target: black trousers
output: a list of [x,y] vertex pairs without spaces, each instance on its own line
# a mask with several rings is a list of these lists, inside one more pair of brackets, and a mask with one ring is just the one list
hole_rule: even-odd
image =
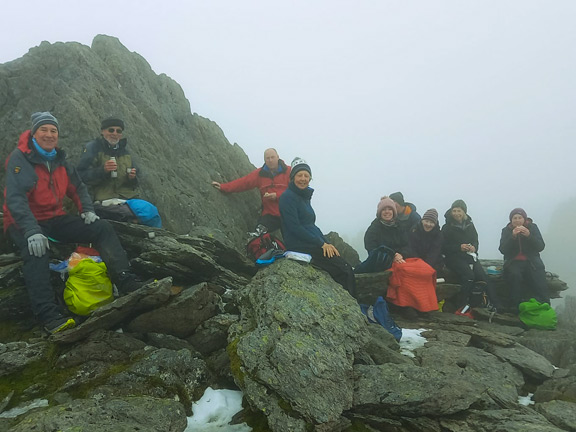
[[300,250],[298,251],[312,255],[312,264],[328,272],[335,282],[339,283],[345,289],[354,297],[356,293],[356,283],[353,269],[351,265],[340,256],[334,256],[330,258],[324,256],[322,248],[318,247],[305,250]]
[[471,294],[477,282],[482,282],[486,284],[485,289],[490,301],[496,308],[501,307],[499,299],[495,292],[492,284],[487,277],[482,266],[479,261],[474,261],[471,256],[463,254],[446,256],[445,263],[449,270],[457,274],[460,280],[461,288],[460,292],[456,298],[458,308],[469,304]]
[[[113,280],[120,272],[129,270],[129,264],[127,256],[121,245],[115,232],[110,224],[100,219],[88,225],[78,216],[64,215],[47,220],[38,222],[43,234],[48,237],[62,243],[92,243],[99,252],[108,269],[109,274]],[[27,240],[21,231],[12,225],[8,229],[9,234],[19,251],[23,261],[23,272],[27,290],[33,313],[41,322],[46,322],[58,317],[61,313],[55,298],[54,292],[50,282],[50,272],[49,268],[50,256],[48,252],[41,257],[37,257],[29,253]]]
[[275,216],[268,214],[264,214],[266,215],[262,215],[258,218],[257,225],[263,225],[267,228],[267,232],[271,233],[272,232],[277,230],[281,228],[281,219],[279,216]]
[[521,302],[529,300],[530,297],[534,297],[538,301],[542,303],[550,303],[545,272],[545,268],[535,268],[530,261],[520,261],[516,260],[505,264],[504,271],[504,275],[510,291],[510,295],[513,306],[517,307]]

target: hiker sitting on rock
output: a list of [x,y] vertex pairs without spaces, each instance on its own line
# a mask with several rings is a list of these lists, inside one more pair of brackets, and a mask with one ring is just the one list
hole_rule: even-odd
[[478,248],[479,244],[477,232],[471,218],[467,213],[467,204],[462,200],[458,198],[444,215],[446,222],[442,229],[443,241],[443,250],[446,267],[457,275],[461,288],[456,298],[457,307],[456,314],[469,316],[469,306],[480,306],[471,302],[473,293],[479,294],[486,293],[494,307],[497,300],[492,293],[492,287],[478,259]]
[[138,223],[161,228],[161,221],[157,208],[145,200],[137,199],[140,193],[139,182],[140,171],[127,148],[127,139],[123,137],[125,125],[123,120],[115,117],[105,118],[101,123],[101,136],[87,143],[77,168],[83,182],[89,186],[94,200],[94,207],[97,214],[102,218],[127,222]]
[[389,195],[389,198],[395,203],[397,216],[396,217],[396,222],[400,229],[406,233],[410,232],[410,231],[421,219],[420,215],[417,213],[415,204],[410,203],[405,201],[402,192],[396,192]]
[[262,210],[257,222],[257,231],[264,232],[271,232],[280,228],[281,224],[279,206],[279,201],[280,197],[287,188],[290,180],[290,168],[280,159],[276,150],[271,148],[264,151],[264,165],[245,176],[227,183],[211,182],[214,187],[225,193],[236,193],[258,188],[262,199]]
[[427,263],[439,273],[443,270],[444,265],[443,261],[442,252],[443,237],[438,222],[438,213],[436,209],[429,209],[423,215],[421,221],[412,228],[409,234],[409,247],[415,257],[420,258]]
[[537,225],[530,219],[522,208],[515,208],[510,212],[508,225],[502,229],[499,250],[504,256],[504,262],[503,273],[508,285],[512,304],[516,309],[521,302],[526,301],[531,297],[542,303],[550,303],[550,299],[548,294],[544,263],[540,257],[540,252],[546,247]]
[[[36,112],[31,117],[31,129],[21,134],[18,144],[6,161],[6,179],[4,213],[4,227],[19,250],[23,261],[23,273],[33,313],[50,334],[75,326],[75,321],[68,314],[61,311],[58,305],[50,282],[49,257],[49,239],[64,243],[93,243],[106,263],[111,279],[115,282],[120,293],[127,293],[140,287],[141,283],[130,271],[127,257],[112,227],[95,214],[90,197],[76,170],[66,162],[64,152],[58,148],[59,126],[57,119],[48,112]],[[77,205],[80,216],[67,215],[63,209],[63,200],[66,195]]]
[[312,256],[312,264],[328,272],[330,276],[353,296],[355,295],[355,278],[352,268],[340,255],[338,250],[324,238],[322,231],[315,224],[316,216],[311,204],[311,199],[314,189],[310,188],[311,172],[310,166],[302,158],[295,158],[292,162],[289,187],[280,198],[279,207],[282,220],[282,233],[287,250],[308,254]]

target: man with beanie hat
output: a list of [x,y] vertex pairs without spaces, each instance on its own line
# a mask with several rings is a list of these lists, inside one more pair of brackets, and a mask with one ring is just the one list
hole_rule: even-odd
[[264,155],[264,165],[261,167],[238,179],[225,183],[212,181],[212,186],[224,193],[231,193],[242,192],[257,188],[260,192],[262,203],[261,216],[257,219],[256,233],[275,231],[281,227],[281,223],[279,207],[279,201],[280,197],[288,187],[291,169],[280,159],[276,149],[270,148],[265,150]]
[[397,213],[396,222],[401,230],[406,234],[410,232],[411,228],[415,226],[419,222],[421,218],[419,214],[417,213],[415,204],[410,203],[405,201],[402,192],[396,192],[389,195],[389,198],[395,202],[396,208]]
[[[138,178],[139,171],[132,157],[127,149],[127,139],[123,137],[125,126],[123,120],[116,117],[109,117],[101,121],[101,136],[87,143],[77,167],[83,182],[89,186],[93,199],[100,204],[104,201],[112,199],[119,199],[126,200],[139,197]],[[97,214],[101,209],[97,204]],[[107,217],[104,213],[101,217]]]
[[[59,127],[57,119],[48,112],[39,112],[31,115],[31,129],[21,134],[18,144],[6,161],[6,179],[4,213],[4,229],[9,235],[20,252],[23,263],[23,273],[33,313],[48,333],[55,333],[75,326],[75,321],[59,308],[50,282],[49,257],[49,238],[62,243],[93,243],[100,252],[111,276],[120,292],[128,292],[141,286],[130,271],[128,260],[112,227],[95,214],[89,195],[76,170],[67,163],[65,152],[58,148]],[[80,216],[67,215],[62,208],[65,195],[69,197],[78,209]]]

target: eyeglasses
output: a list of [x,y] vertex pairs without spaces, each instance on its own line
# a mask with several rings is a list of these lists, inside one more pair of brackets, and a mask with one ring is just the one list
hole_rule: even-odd
[[119,128],[114,128],[112,127],[107,129],[107,131],[110,133],[116,133],[121,134],[123,133],[123,129]]

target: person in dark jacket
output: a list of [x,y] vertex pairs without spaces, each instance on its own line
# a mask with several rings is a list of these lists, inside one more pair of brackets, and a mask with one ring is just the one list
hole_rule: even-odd
[[[87,143],[79,161],[77,168],[83,182],[88,185],[93,199],[96,214],[102,218],[126,222],[137,223],[158,227],[162,226],[161,219],[157,209],[154,205],[139,198],[140,193],[139,180],[141,172],[127,147],[127,138],[123,138],[125,124],[122,119],[115,117],[109,117],[101,121],[100,137]],[[139,217],[138,208],[146,207],[146,217]]]
[[[17,147],[9,156],[6,162],[6,180],[4,210],[4,229],[18,248],[23,262],[23,273],[33,313],[50,334],[76,326],[75,320],[61,311],[56,300],[50,281],[49,238],[62,243],[94,243],[106,264],[111,278],[122,294],[138,289],[142,284],[130,271],[127,257],[112,227],[96,215],[89,195],[76,170],[67,163],[65,152],[58,148],[59,125],[57,119],[48,112],[38,112],[31,115],[31,129],[21,134]],[[67,215],[62,208],[65,195],[73,200],[81,216]]]
[[400,192],[396,192],[391,194],[390,194],[389,198],[393,200],[395,204],[397,214],[396,218],[396,222],[400,229],[406,233],[409,233],[414,226],[422,219],[416,210],[416,207],[413,203],[405,202],[403,194]]
[[273,148],[269,148],[264,153],[264,165],[245,176],[227,183],[211,182],[214,187],[225,193],[233,193],[246,191],[251,189],[258,188],[262,199],[262,211],[257,223],[257,232],[271,232],[280,228],[281,224],[279,206],[279,199],[288,186],[290,179],[290,168],[279,157],[277,151]]
[[442,254],[443,237],[438,222],[438,213],[436,209],[429,209],[423,215],[421,221],[412,228],[409,235],[409,247],[415,257],[420,258],[426,262],[438,272],[442,271],[444,266]]
[[515,208],[510,212],[508,225],[502,229],[499,250],[504,256],[504,276],[509,287],[511,300],[516,309],[521,302],[528,300],[531,296],[541,303],[550,303],[545,274],[545,267],[540,255],[545,246],[542,236],[537,225],[530,219],[522,208]]
[[407,233],[400,228],[397,223],[397,213],[395,204],[393,200],[386,196],[381,198],[377,208],[376,218],[372,222],[365,233],[364,240],[365,247],[369,255],[375,249],[382,245],[391,249],[395,252],[394,261],[399,262],[403,262],[405,258],[413,256],[408,244],[408,238]]
[[463,309],[467,310],[466,306],[476,306],[470,304],[472,292],[486,292],[494,307],[498,307],[499,301],[493,294],[492,288],[478,259],[478,250],[479,244],[477,232],[471,218],[467,213],[467,204],[460,199],[454,202],[451,207],[445,214],[446,224],[442,227],[443,243],[443,249],[446,267],[458,276],[461,286],[460,292],[456,299],[458,309],[456,313],[461,314]]
[[291,168],[290,181],[287,190],[280,196],[279,207],[282,223],[282,234],[287,250],[309,254],[312,258],[312,264],[327,271],[334,280],[341,285],[353,296],[355,295],[355,278],[352,268],[340,255],[338,250],[326,240],[321,230],[316,225],[316,216],[310,202],[314,191],[309,185],[311,178],[311,168],[302,158],[296,158],[292,161]]

